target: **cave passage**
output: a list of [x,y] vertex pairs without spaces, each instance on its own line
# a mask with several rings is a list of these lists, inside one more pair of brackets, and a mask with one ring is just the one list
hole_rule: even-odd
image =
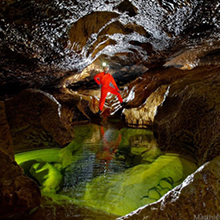
[[[75,127],[75,138],[69,145],[64,148],[43,149],[19,153],[14,156],[18,164],[22,166],[26,174],[37,182],[41,188],[42,194],[49,196],[55,200],[60,202],[64,200],[74,204],[108,212],[120,216],[127,214],[145,205],[156,201],[169,191],[179,184],[190,174],[194,172],[197,168],[196,164],[180,155],[162,152],[158,147],[152,131],[144,129],[137,129],[125,128],[119,129],[108,122],[103,125],[89,124]],[[86,213],[81,213],[82,219]]]

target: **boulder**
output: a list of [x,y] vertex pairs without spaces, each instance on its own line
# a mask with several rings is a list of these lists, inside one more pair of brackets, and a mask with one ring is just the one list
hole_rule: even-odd
[[163,101],[165,97],[166,92],[168,87],[168,85],[163,85],[160,87],[148,97],[144,103],[144,104],[137,108],[126,109],[123,111],[124,117],[125,115],[125,120],[128,125],[128,126],[132,127],[145,128],[151,126],[152,126],[156,112],[157,108]]
[[88,117],[92,114],[91,107],[91,101],[90,96],[79,95],[77,92],[73,93],[69,92],[67,89],[63,89],[61,93],[57,94],[53,94],[61,105],[61,112],[62,118],[67,127],[69,124],[69,128],[70,130],[73,125],[86,124],[90,122],[90,117]]
[[6,109],[6,113],[9,124],[12,137],[14,145],[15,152],[23,151],[33,149],[64,146],[69,143],[73,139],[73,135],[70,131],[68,125],[64,123],[63,119],[63,115],[61,113],[61,105],[53,96],[48,93],[39,90],[31,89],[27,89],[22,92],[16,97],[5,102]]

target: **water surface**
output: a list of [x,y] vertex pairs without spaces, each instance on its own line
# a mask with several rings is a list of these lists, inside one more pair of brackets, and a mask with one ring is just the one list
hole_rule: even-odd
[[119,129],[113,124],[106,123],[100,126],[93,124],[78,126],[75,127],[75,139],[66,147],[62,149],[44,149],[20,153],[15,156],[16,161],[24,168],[26,174],[39,183],[42,193],[46,195],[55,195],[59,201],[59,196],[67,198],[73,203],[118,215],[124,215],[144,205],[149,204],[158,200],[166,193],[182,182],[187,176],[196,170],[196,165],[180,155],[161,152],[153,135],[152,131],[144,129],[137,129],[125,128]]

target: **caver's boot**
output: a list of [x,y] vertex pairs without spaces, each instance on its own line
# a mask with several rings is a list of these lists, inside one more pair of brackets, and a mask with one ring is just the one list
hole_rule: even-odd
[[97,114],[101,115],[102,111],[101,112],[100,108]]
[[122,107],[126,105],[128,103],[124,101],[121,103],[120,104]]

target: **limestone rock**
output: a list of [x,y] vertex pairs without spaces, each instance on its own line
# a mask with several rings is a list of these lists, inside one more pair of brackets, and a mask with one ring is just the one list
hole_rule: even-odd
[[2,152],[10,157],[12,158],[10,159],[14,159],[14,156],[13,143],[9,129],[9,127],[6,116],[5,111],[5,105],[3,101],[0,101],[0,148]]
[[15,214],[30,211],[40,205],[40,198],[41,194],[39,188],[35,182],[27,177],[23,174],[23,170],[7,155],[2,152],[0,155],[1,163],[1,167],[0,176],[1,174],[0,183],[0,218],[9,216]]
[[158,141],[159,146],[163,149],[174,152],[184,154],[189,157],[190,156],[197,160],[199,165],[200,165],[214,158],[220,154],[220,149],[219,145],[220,137],[220,132],[219,128],[220,122],[219,116],[220,112],[220,101],[219,97],[220,87],[220,79],[219,75],[220,69],[216,67],[216,69],[202,73],[197,76],[193,74],[189,75],[183,79],[178,81],[170,86],[169,92],[162,106],[159,107],[155,119],[153,126],[154,134]]
[[218,219],[220,211],[219,203],[220,199],[219,193],[220,185],[220,155],[210,162],[208,162],[201,167],[194,173],[187,177],[185,181],[180,185],[176,187],[171,191],[163,196],[158,202],[151,204],[141,208],[134,212],[118,219],[123,220],[130,220],[147,219],[151,220],[178,219],[184,219],[188,220],[193,219]]
[[65,123],[68,127],[69,124],[69,129],[71,129],[71,126],[76,125],[90,123],[90,119],[89,115],[93,112],[90,109],[90,105],[91,101],[89,96],[84,96],[77,93],[69,93],[67,89],[63,89],[61,94],[54,94],[54,95],[61,105],[61,112],[62,118]]
[[[196,67],[196,66],[213,65],[218,65],[220,64],[219,59],[220,56],[218,52],[220,49],[220,43],[215,41],[210,49],[210,45],[204,44],[199,45],[194,48],[188,49],[188,48],[184,50],[180,51],[173,57],[169,61],[164,64],[164,66],[172,66],[185,70],[190,70]],[[217,51],[215,52],[213,54],[213,51]]]
[[57,147],[64,146],[68,143],[73,139],[73,135],[67,128],[63,121],[61,111],[61,106],[59,102],[51,95],[47,93],[38,90],[30,89],[25,90],[16,97],[7,101],[6,102],[6,112],[14,145],[15,152],[39,148]]
[[[126,0],[104,1],[99,0],[89,1],[58,0],[55,2],[47,0],[20,1],[10,0],[6,0],[1,4],[0,11],[0,16],[2,20],[0,34],[1,38],[0,83],[3,91],[1,95],[4,96],[8,93],[15,95],[25,88],[57,87],[61,88],[61,82],[70,76],[79,74],[85,67],[94,62],[94,59],[104,56],[108,57],[110,61],[117,59],[123,67],[136,65],[146,63],[150,66],[164,64],[169,56],[184,47],[191,48],[199,43],[204,39],[210,48],[214,38],[219,42],[219,13],[218,0],[210,1],[189,0],[185,1],[175,0],[177,1],[161,0],[152,2],[143,0],[137,1]],[[211,49],[214,55],[219,53]],[[173,49],[172,53],[169,52]]]
[[18,166],[14,160],[13,144],[6,118],[5,111],[4,103],[0,101],[0,122],[1,120],[0,127],[0,163],[1,167],[0,172],[0,219],[16,214],[30,211],[34,208],[38,207],[40,204],[40,198],[41,196],[39,188],[35,182],[24,175],[22,168]]
[[116,18],[120,15],[114,12],[103,12],[99,11],[101,12],[92,12],[91,14],[87,15],[81,19],[80,19],[75,23],[72,26],[69,33],[69,37],[73,46],[76,51],[82,50],[83,46],[85,46],[87,41],[89,38],[91,34],[93,34],[98,33],[100,29],[114,18]]
[[129,0],[125,0],[119,4],[116,8],[117,9],[122,12],[126,12],[130,15],[128,16],[135,16],[137,13],[137,8],[134,6],[132,4]]
[[11,220],[64,220],[83,219],[110,220],[115,220],[118,216],[101,211],[100,210],[98,211],[91,208],[84,207],[75,205],[67,202],[65,202],[65,198],[62,202],[57,202],[52,200],[51,198],[44,196],[42,198],[42,205],[35,211],[28,215],[24,214],[11,218]]
[[154,92],[149,96],[143,105],[137,108],[125,109],[123,113],[125,117],[125,120],[128,125],[128,126],[135,127],[139,127],[139,128],[152,126],[156,112],[157,108],[163,101],[165,97],[166,92],[168,87],[168,85],[164,85],[160,87]]

